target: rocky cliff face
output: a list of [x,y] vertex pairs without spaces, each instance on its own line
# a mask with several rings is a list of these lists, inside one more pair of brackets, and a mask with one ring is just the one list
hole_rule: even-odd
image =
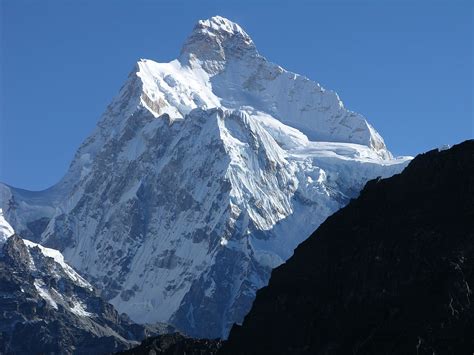
[[148,328],[133,323],[124,315],[120,316],[114,308],[97,295],[91,285],[65,263],[61,254],[57,251],[20,238],[0,215],[0,238],[0,255],[0,353],[5,354],[47,353],[62,354],[100,354],[126,349],[146,337],[161,332],[172,331],[171,327],[161,327]]
[[367,180],[380,176],[386,177],[403,170],[409,158],[394,159],[380,136],[362,116],[346,109],[336,94],[301,76],[287,71],[263,58],[246,32],[235,23],[220,17],[199,22],[186,42],[178,59],[166,64],[144,59],[138,62],[118,95],[108,107],[94,132],[80,147],[65,177],[53,188],[40,192],[30,192],[2,185],[0,202],[14,227],[34,240],[62,251],[67,261],[87,278],[119,311],[127,313],[136,322],[170,322],[191,336],[226,337],[232,324],[241,321],[250,308],[257,289],[267,284],[272,269],[288,259],[297,245],[302,241],[328,216],[357,195]]
[[474,351],[474,297],[472,291],[474,281],[474,141],[468,141],[447,150],[429,152],[416,157],[402,173],[387,179],[369,181],[358,198],[326,220],[313,235],[300,245],[288,261],[273,271],[269,285],[259,291],[251,311],[246,317],[242,326],[234,326],[228,341],[222,349],[221,354],[410,354],[468,354]]

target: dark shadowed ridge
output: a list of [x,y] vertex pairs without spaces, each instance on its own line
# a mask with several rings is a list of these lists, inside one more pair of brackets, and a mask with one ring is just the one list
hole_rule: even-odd
[[228,341],[222,348],[221,354],[468,354],[474,351],[474,299],[472,291],[474,284],[474,141],[470,140],[446,150],[434,150],[416,157],[402,173],[388,179],[370,181],[356,200],[326,220],[314,234],[297,248],[293,257],[286,263],[273,271],[269,286],[259,290],[251,311],[246,317],[242,326],[234,325]]
[[148,354],[152,355],[156,354],[169,355],[216,355],[223,342],[217,339],[213,340],[203,339],[195,339],[187,337],[179,333],[173,333],[171,334],[166,334],[144,340],[139,346],[129,350],[118,353],[116,355],[141,355]]

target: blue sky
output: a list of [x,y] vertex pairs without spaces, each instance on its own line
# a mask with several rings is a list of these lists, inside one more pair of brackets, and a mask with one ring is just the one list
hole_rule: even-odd
[[387,0],[259,1],[111,1],[50,1],[0,0],[1,43],[0,50],[0,181],[26,189],[44,189],[57,182],[65,172],[77,148],[93,129],[99,117],[125,80],[133,65],[140,58],[147,58],[162,62],[174,59],[197,20],[219,14],[239,23],[250,35],[263,55],[287,69],[304,75],[337,92],[349,109],[362,113],[383,136],[390,150],[397,155],[413,155],[444,144],[453,144],[473,137],[473,2],[460,0],[430,1]]

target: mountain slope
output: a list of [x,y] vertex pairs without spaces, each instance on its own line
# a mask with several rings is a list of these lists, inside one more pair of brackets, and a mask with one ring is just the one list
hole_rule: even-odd
[[[60,252],[20,238],[6,222],[0,210],[0,353],[5,354],[33,353],[76,354],[96,354],[125,349],[133,345],[146,336],[158,333],[157,330],[148,330],[144,327],[133,323],[125,317],[119,315],[113,307],[96,295],[91,285],[65,263]],[[161,331],[172,331],[169,327]]]
[[99,288],[106,299],[137,322],[170,322],[191,336],[225,337],[233,323],[241,321],[250,308],[256,291],[267,283],[271,270],[291,256],[294,248],[302,241],[328,216],[356,196],[367,180],[380,176],[386,177],[403,170],[410,158],[393,158],[381,137],[362,116],[346,109],[336,94],[301,76],[287,71],[268,61],[258,53],[252,39],[236,24],[218,16],[198,23],[183,47],[180,57],[169,64],[140,59],[117,96],[108,107],[93,133],[78,150],[65,177],[50,190],[34,194],[3,186],[1,204],[12,221],[43,244],[61,250],[67,261]]
[[252,309],[241,326],[234,326],[228,341],[222,349],[222,354],[257,354],[261,353],[286,354],[408,354],[454,354],[471,353],[474,349],[474,316],[472,288],[474,281],[474,141],[470,140],[443,151],[436,150],[417,156],[401,174],[384,180],[373,180],[368,183],[358,198],[326,220],[315,233],[299,246],[288,261],[273,271],[268,287],[259,290]]

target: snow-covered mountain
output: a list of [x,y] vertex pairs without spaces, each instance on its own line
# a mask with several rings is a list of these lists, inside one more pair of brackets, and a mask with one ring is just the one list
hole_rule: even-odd
[[367,181],[378,176],[387,177],[403,170],[410,158],[393,158],[380,135],[361,115],[347,110],[336,93],[324,89],[318,84],[268,61],[258,53],[252,40],[239,25],[217,16],[198,23],[187,40],[178,59],[167,63],[139,60],[117,96],[108,107],[94,132],[79,148],[65,177],[56,186],[41,192],[31,192],[1,185],[2,206],[14,227],[45,245],[60,249],[67,261],[88,278],[112,304],[138,322],[169,322],[190,335],[204,337],[226,337],[233,322],[240,322],[250,308],[257,289],[267,284],[271,270],[289,258],[296,246],[308,236],[331,214],[357,195]]

